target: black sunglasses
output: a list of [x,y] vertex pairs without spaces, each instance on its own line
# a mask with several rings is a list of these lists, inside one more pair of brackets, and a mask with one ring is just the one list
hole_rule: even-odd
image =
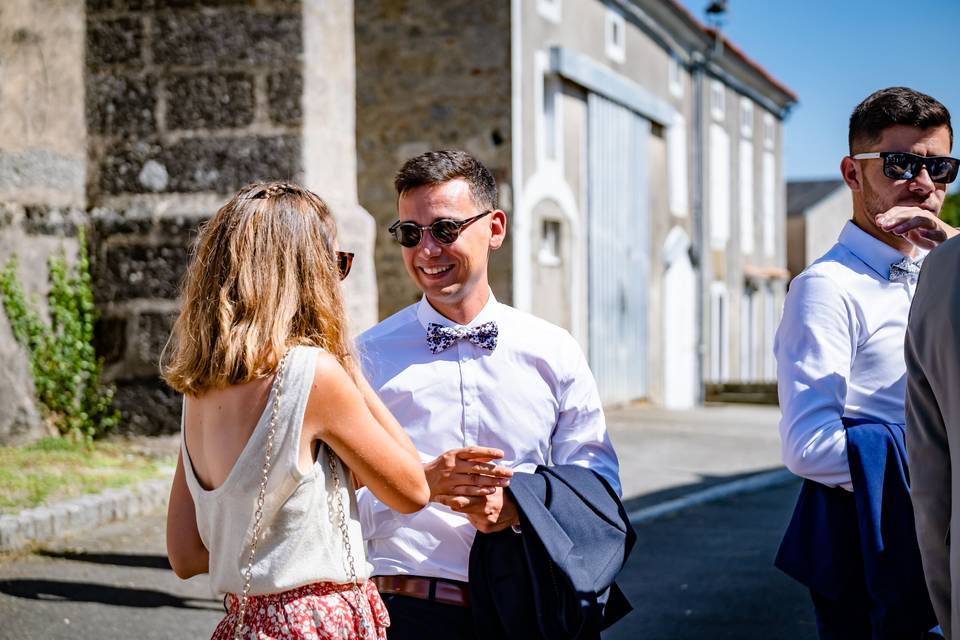
[[411,248],[418,246],[423,236],[423,231],[428,230],[434,239],[441,244],[451,244],[455,242],[464,228],[483,217],[493,212],[493,210],[489,210],[464,220],[458,220],[446,218],[440,218],[425,226],[421,226],[413,222],[404,222],[398,221],[391,225],[388,230],[397,242],[404,247]]
[[340,275],[341,280],[345,279],[350,272],[355,253],[350,252],[336,251],[337,265]]
[[879,158],[883,160],[883,174],[893,180],[912,180],[918,176],[921,168],[926,168],[931,180],[936,183],[951,183],[956,179],[960,168],[960,159],[944,156],[921,156],[906,152],[871,152],[855,154],[851,157],[858,160]]

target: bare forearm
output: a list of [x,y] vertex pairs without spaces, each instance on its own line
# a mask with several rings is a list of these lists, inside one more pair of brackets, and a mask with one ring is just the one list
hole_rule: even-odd
[[198,531],[194,504],[185,480],[182,456],[178,461],[168,505],[166,533],[167,555],[172,568],[178,577],[186,579],[209,571],[209,553],[203,543]]

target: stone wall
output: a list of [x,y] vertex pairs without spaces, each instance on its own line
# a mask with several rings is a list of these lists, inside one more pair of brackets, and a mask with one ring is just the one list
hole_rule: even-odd
[[[331,8],[322,0],[223,0],[219,2],[183,0],[87,0],[86,119],[89,135],[86,188],[93,232],[91,241],[96,300],[104,314],[97,331],[97,347],[106,360],[106,376],[117,384],[117,403],[124,416],[122,430],[144,434],[169,433],[178,429],[180,401],[158,378],[158,361],[179,307],[176,297],[198,227],[241,186],[255,180],[290,179],[305,183],[329,201],[341,227],[341,245],[359,253],[348,287],[348,310],[354,322],[373,323],[376,303],[372,250],[372,222],[356,201],[353,122],[337,117],[339,109],[353,113],[352,2],[343,0]],[[318,148],[335,148],[339,153],[338,174],[316,177],[317,169],[308,165]]]
[[[75,232],[84,221],[85,139],[83,96],[84,0],[6,0],[0,4],[0,136],[0,265],[16,254],[19,278],[27,291],[43,306],[47,285],[47,260],[51,253],[63,250],[72,257],[76,250]],[[33,385],[26,356],[14,340],[4,313],[0,315],[0,443],[17,443],[37,438],[46,432],[34,400]]]
[[[376,251],[381,319],[420,298],[404,269],[399,248],[390,238],[385,229],[396,217],[396,198],[392,184],[394,174],[405,160],[426,150],[442,148],[463,148],[475,155],[491,170],[501,188],[501,206],[510,214],[511,138],[510,0],[446,0],[443,4],[426,0],[366,0],[355,5],[355,28],[357,46],[357,152],[360,201],[377,221]],[[497,298],[508,303],[512,300],[512,235],[508,233],[506,245],[493,255],[490,269],[491,283]]]
[[97,333],[98,351],[106,357],[106,376],[117,384],[116,401],[123,414],[122,430],[146,434],[175,432],[179,423],[179,401],[158,377],[158,359],[176,314],[178,289],[197,227],[242,185],[258,179],[303,179],[300,133],[303,41],[301,2],[204,2],[184,0],[87,0],[86,117],[89,138],[87,192],[93,226],[91,241],[96,301],[104,313]]

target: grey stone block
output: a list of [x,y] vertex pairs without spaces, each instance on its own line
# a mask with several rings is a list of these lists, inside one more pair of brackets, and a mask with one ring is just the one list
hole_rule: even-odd
[[19,522],[15,516],[0,516],[0,551],[10,551],[19,548],[23,545],[23,537],[21,534]]
[[100,501],[97,496],[91,495],[79,497],[72,502],[77,506],[78,510],[75,514],[71,512],[71,528],[75,530],[88,528],[98,524],[100,515],[99,511]]
[[236,128],[249,125],[254,120],[255,104],[253,75],[241,72],[177,74],[166,77],[169,96],[167,107],[167,126],[174,129]]
[[83,210],[78,208],[65,208],[42,205],[26,205],[24,209],[24,215],[22,225],[27,233],[33,235],[52,235],[64,237],[71,237],[76,236],[78,230],[86,221],[86,216]]
[[30,540],[36,540],[36,523],[27,513],[22,513],[16,517],[16,523],[18,531],[18,535],[22,538]]
[[139,17],[128,16],[112,19],[99,19],[94,17],[87,20],[87,65],[94,69],[107,65],[119,64],[130,65],[142,65],[143,22]]
[[130,433],[142,435],[156,435],[178,433],[180,425],[180,413],[182,402],[181,396],[168,387],[159,377],[125,379],[117,381],[115,403],[124,417],[119,429],[120,433]]
[[103,12],[113,11],[116,7],[116,3],[115,0],[86,0],[85,7],[87,15],[91,15]]
[[53,537],[55,531],[54,524],[54,514],[49,508],[42,507],[29,510],[28,514],[34,523],[34,540],[41,541],[47,540]]
[[117,362],[123,359],[126,353],[127,341],[126,337],[127,319],[123,317],[112,316],[99,318],[95,325],[94,332],[94,346],[97,353],[107,364]]
[[300,14],[259,13],[242,10],[222,10],[202,13],[187,11],[155,15],[152,37],[154,61],[159,64],[208,66],[245,64],[276,65],[296,61],[303,51],[302,22]]
[[98,186],[101,191],[108,194],[131,193],[145,193],[153,191],[138,180],[144,166],[148,161],[157,159],[163,150],[157,140],[152,138],[141,138],[137,140],[109,146],[100,158]]
[[183,140],[165,154],[172,178],[172,190],[185,192],[208,191],[230,193],[244,185],[257,180],[284,179],[296,179],[301,171],[301,140],[292,136],[262,137],[195,139]]
[[138,0],[141,2],[151,2],[158,9],[210,9],[211,7],[222,8],[230,7],[247,6],[255,3],[254,0],[216,0],[214,3],[209,0]]
[[144,193],[151,190],[140,179],[142,168],[150,159],[163,166],[169,176],[166,192],[205,192],[230,193],[255,180],[283,179],[298,179],[301,172],[301,140],[295,136],[251,137],[232,138],[190,138],[181,140],[167,148],[145,141],[113,147],[102,159],[100,169],[100,188],[107,193]]
[[155,113],[157,102],[155,77],[146,75],[142,76],[122,75],[114,73],[89,75],[86,86],[86,120],[91,133],[111,136],[115,135],[152,134],[156,129]]
[[140,215],[129,215],[128,212],[104,208],[96,208],[91,211],[90,217],[92,224],[92,229],[94,236],[92,240],[105,240],[111,236],[122,234],[146,234],[154,227],[155,223],[151,217]]
[[177,313],[141,313],[137,319],[135,338],[135,354],[140,363],[155,365],[159,362],[160,356],[170,334],[177,317]]
[[292,125],[300,125],[303,115],[302,105],[303,89],[303,77],[301,68],[292,68],[273,72],[267,77],[267,88],[268,110],[271,121],[279,124]]
[[172,299],[176,297],[179,283],[186,267],[188,254],[185,246],[172,244],[156,245],[131,244],[110,246],[105,250],[103,260],[99,259],[93,269],[94,293],[98,302],[109,302],[145,298],[161,298]]

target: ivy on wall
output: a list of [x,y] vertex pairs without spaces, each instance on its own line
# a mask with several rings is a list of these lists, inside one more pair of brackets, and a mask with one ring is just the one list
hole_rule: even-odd
[[94,303],[85,235],[81,226],[78,237],[79,255],[73,267],[69,265],[63,248],[49,259],[48,321],[44,318],[35,301],[28,299],[18,278],[16,256],[11,257],[0,272],[0,293],[5,311],[15,338],[28,354],[38,402],[46,419],[62,436],[89,441],[104,435],[119,423],[120,414],[113,404],[114,387],[101,384],[102,360],[97,357],[93,344],[94,329],[97,313]]

